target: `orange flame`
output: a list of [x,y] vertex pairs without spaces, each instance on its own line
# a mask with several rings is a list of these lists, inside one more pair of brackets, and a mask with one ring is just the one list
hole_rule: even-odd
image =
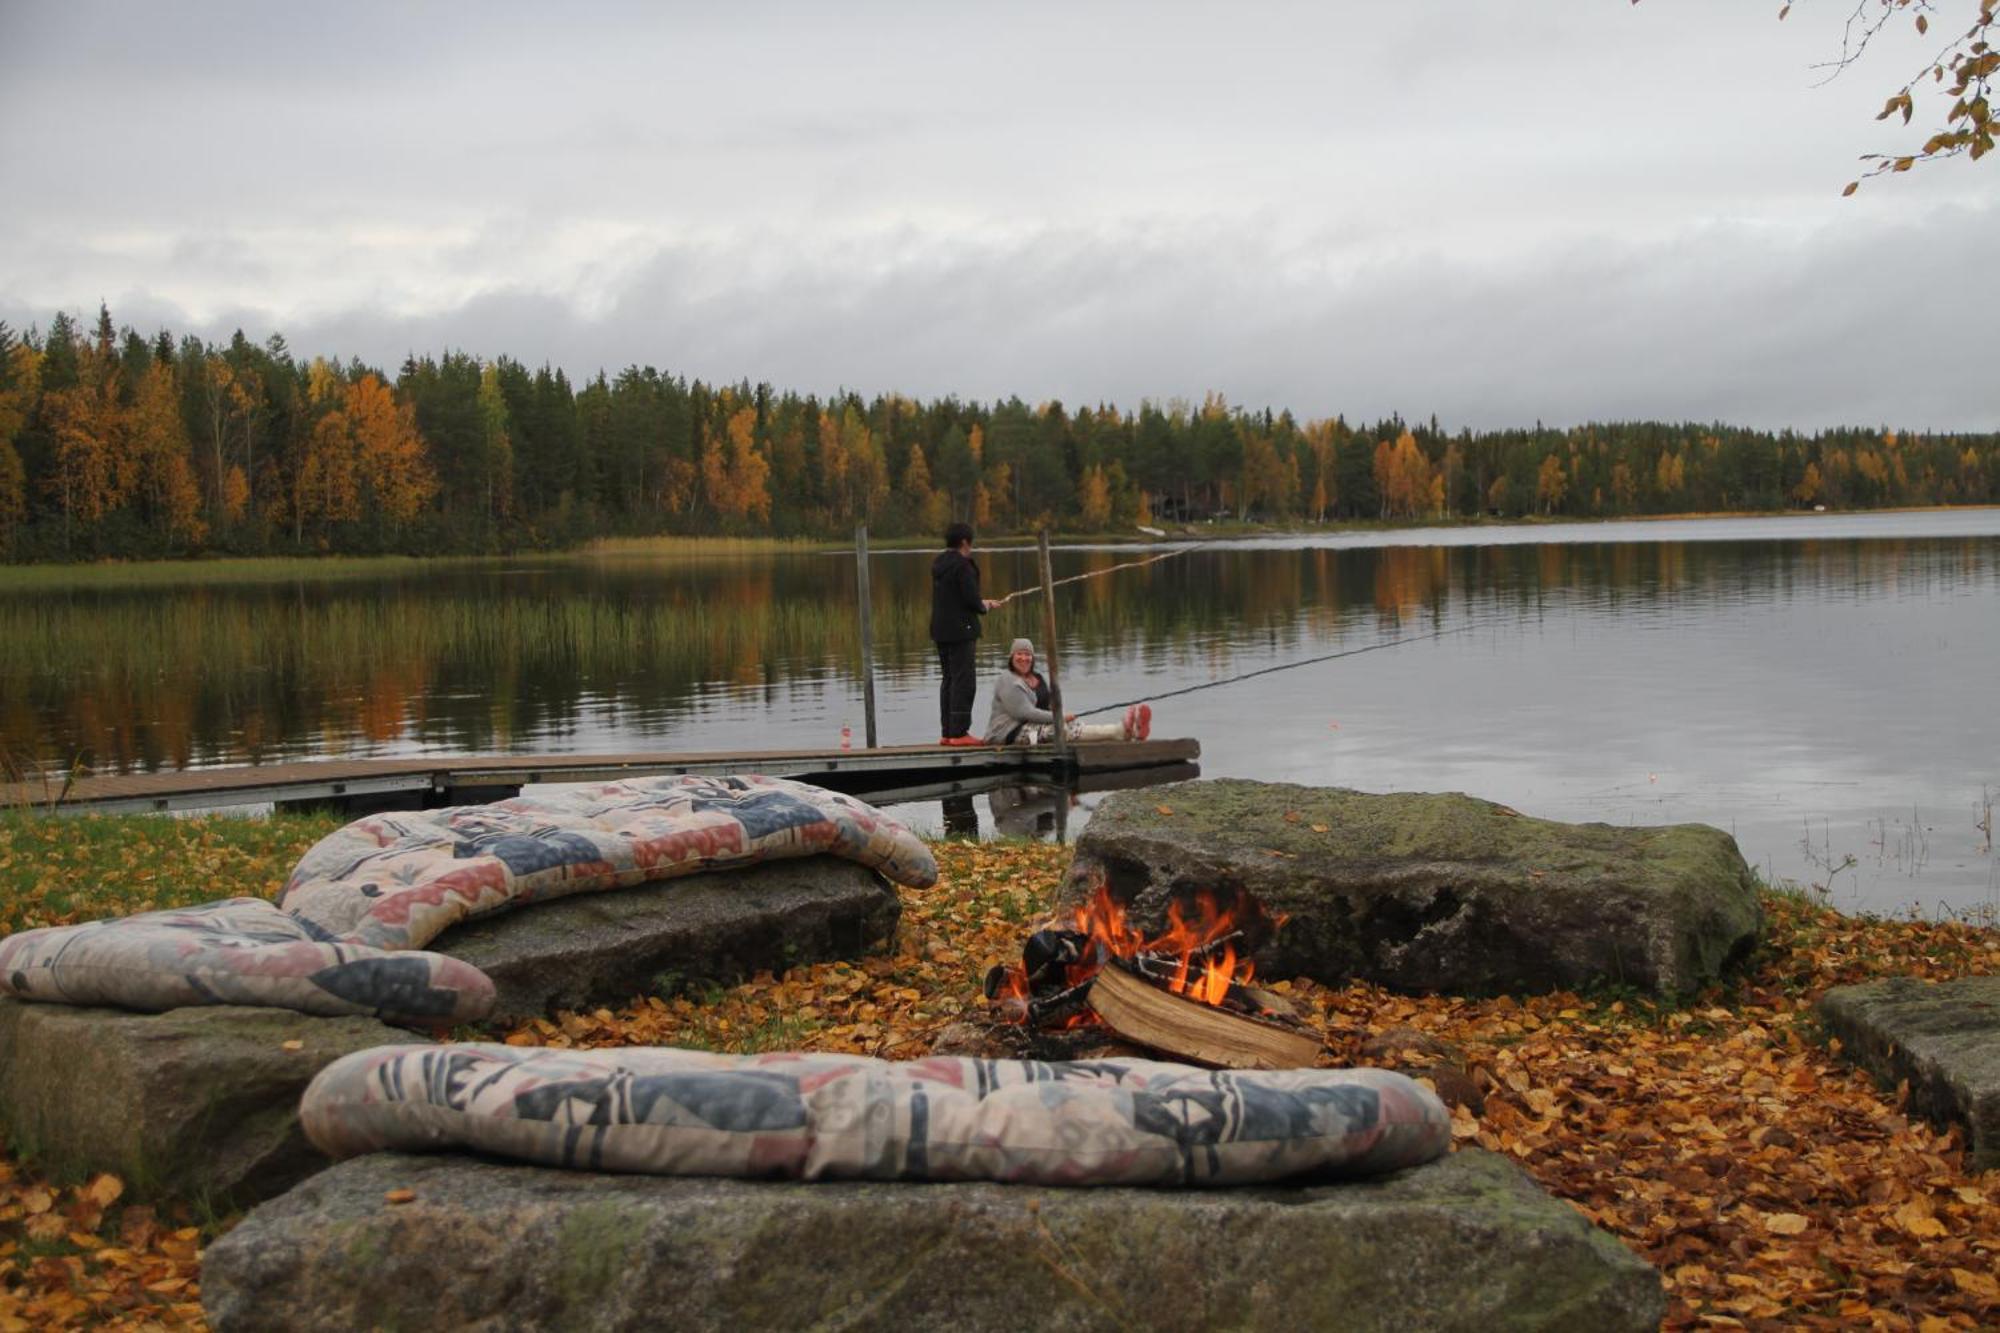
[[[1249,985],[1254,978],[1254,966],[1247,954],[1240,955],[1234,940],[1247,918],[1262,914],[1253,902],[1225,911],[1208,890],[1193,894],[1191,908],[1178,900],[1169,904],[1167,928],[1152,938],[1129,922],[1126,910],[1101,883],[1090,900],[1075,911],[1073,929],[1087,937],[1091,945],[1076,962],[1066,965],[1065,987],[1075,988],[1095,977],[1106,957],[1127,961],[1144,960],[1143,974],[1167,990],[1212,1006],[1223,1006],[1233,986]],[[1027,1022],[1031,992],[1024,964],[1011,965],[992,998],[992,1003],[1009,1021]],[[1077,1026],[1097,1020],[1087,1009],[1069,1016],[1062,1026]],[[1163,976],[1159,969],[1163,963],[1172,970]]]

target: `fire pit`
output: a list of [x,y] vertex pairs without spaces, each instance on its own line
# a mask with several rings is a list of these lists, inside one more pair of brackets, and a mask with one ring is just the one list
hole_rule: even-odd
[[1265,1069],[1292,1068],[1312,1065],[1323,1046],[1280,995],[1254,985],[1253,953],[1273,939],[1282,922],[1245,891],[1223,896],[1204,888],[1175,897],[1164,932],[1150,937],[1129,922],[1126,909],[1102,882],[1069,925],[1040,928],[1025,942],[1020,963],[996,965],[985,977],[985,993],[995,1020],[1043,1032],[1065,1032],[1094,1027],[1173,1057],[1213,1067]]

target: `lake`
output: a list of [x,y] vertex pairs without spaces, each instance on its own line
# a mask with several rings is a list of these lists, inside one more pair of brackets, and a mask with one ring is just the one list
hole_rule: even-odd
[[[2000,509],[1294,535],[1198,546],[1141,568],[1102,573],[1169,547],[1060,548],[1055,575],[1104,574],[1058,591],[1065,693],[1072,709],[1155,699],[1155,735],[1199,737],[1202,773],[1395,790],[1462,790],[1542,817],[1620,823],[1708,822],[1731,832],[1767,877],[1820,885],[1845,910],[1993,913],[2000,900],[1990,814],[2000,788],[1993,671],[2000,660]],[[0,757],[19,769],[59,769],[83,755],[100,771],[424,752],[762,748],[837,744],[844,724],[862,738],[853,553],[526,558],[286,581],[0,592]],[[885,744],[936,738],[936,668],[927,635],[929,551],[874,556],[877,696]],[[1052,825],[1052,805],[1001,793],[952,812],[991,833]],[[988,674],[1017,633],[1040,638],[1041,602],[1030,597],[990,617]],[[980,549],[990,596],[1033,581],[1033,549]],[[931,833],[945,826],[936,802],[898,812]],[[1100,798],[1084,794],[1066,816],[1072,833]]]

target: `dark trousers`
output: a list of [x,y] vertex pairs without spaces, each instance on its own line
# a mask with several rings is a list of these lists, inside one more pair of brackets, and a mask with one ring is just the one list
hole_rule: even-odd
[[975,663],[976,641],[942,642],[936,644],[942,676],[940,695],[941,736],[948,738],[970,734],[976,686]]

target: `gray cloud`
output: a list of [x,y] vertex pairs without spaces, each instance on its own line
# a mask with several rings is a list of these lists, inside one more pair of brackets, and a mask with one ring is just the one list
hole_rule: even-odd
[[284,331],[294,348],[381,362],[449,346],[588,372],[645,362],[714,380],[763,379],[784,387],[1133,403],[1221,390],[1240,403],[1370,419],[1394,411],[1471,427],[1643,416],[1813,427],[1842,423],[1994,429],[1975,344],[1935,334],[1920,319],[1945,298],[1993,308],[1991,168],[1951,164],[1837,197],[1855,152],[1885,145],[1871,117],[1911,51],[1892,47],[1868,71],[1814,90],[1804,66],[1832,50],[1841,13],[1814,0],[1783,26],[1730,0],[1632,7],[1573,0],[1501,7],[1413,0],[1394,6],[1035,5],[988,13],[897,4],[595,7],[579,16],[508,4],[464,12],[397,5],[308,12],[270,5],[0,7],[0,112],[17,129],[0,148],[18,206],[0,218],[0,317],[19,325],[108,300],[120,320],[214,335]]

